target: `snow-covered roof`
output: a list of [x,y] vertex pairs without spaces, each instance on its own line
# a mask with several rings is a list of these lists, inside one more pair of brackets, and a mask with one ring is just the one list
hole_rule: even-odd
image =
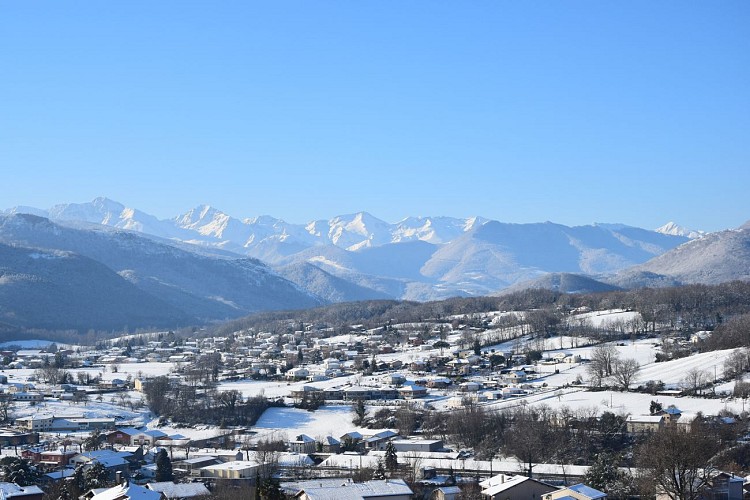
[[338,486],[308,487],[303,490],[309,500],[327,500],[334,498],[341,500],[359,500],[363,498],[373,497],[404,496],[410,496],[414,493],[402,479],[393,479],[391,480],[377,480],[360,483],[343,482]]
[[109,488],[91,497],[91,500],[126,500],[159,500],[161,497],[161,493],[147,489],[145,487],[134,484],[122,484],[111,488]]
[[45,493],[37,486],[29,486],[21,487],[14,483],[6,482],[0,482],[0,498],[11,498],[15,496],[35,495],[39,493],[41,495]]
[[517,475],[512,475],[499,474],[480,483],[483,489],[481,494],[492,497],[500,493],[516,486],[530,479],[529,477]]
[[628,422],[645,423],[660,423],[663,419],[663,415],[630,415],[627,419]]
[[167,499],[181,499],[193,497],[206,496],[210,495],[210,492],[203,483],[196,482],[190,483],[157,482],[146,484],[146,488],[147,488],[153,491],[163,493]]
[[315,442],[315,439],[305,434],[296,435],[295,442],[299,442],[306,443]]
[[582,495],[584,495],[588,498],[593,499],[606,498],[607,494],[586,485],[582,483],[580,483],[567,488],[573,491]]

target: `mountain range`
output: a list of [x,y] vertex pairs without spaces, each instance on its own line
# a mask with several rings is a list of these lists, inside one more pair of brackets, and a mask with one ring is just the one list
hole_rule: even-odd
[[[747,266],[747,245],[746,229],[707,234],[668,223],[655,231],[618,224],[599,224],[571,227],[553,223],[509,224],[484,218],[410,217],[391,225],[365,212],[294,224],[269,216],[238,219],[204,204],[170,219],[161,219],[103,197],[88,203],[57,205],[48,209],[17,207],[5,210],[0,218],[0,243],[20,248],[65,252],[104,265],[129,285],[175,309],[163,309],[180,322],[221,320],[261,310],[304,307],[333,302],[389,298],[425,301],[453,296],[486,295],[525,286],[565,287],[601,289],[747,278]],[[0,273],[29,274],[30,266],[17,269],[0,269]],[[722,259],[723,252],[735,252],[736,258]],[[715,258],[699,257],[710,251]]]

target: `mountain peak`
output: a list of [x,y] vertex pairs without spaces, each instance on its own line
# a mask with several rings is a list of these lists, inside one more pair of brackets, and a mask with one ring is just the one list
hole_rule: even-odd
[[204,223],[219,216],[227,216],[224,213],[207,204],[201,204],[173,219],[182,227],[189,227]]
[[692,230],[685,228],[672,221],[671,221],[656,229],[655,231],[659,233],[668,235],[677,236],[683,236],[692,239],[700,238],[706,234],[704,231],[700,231]]

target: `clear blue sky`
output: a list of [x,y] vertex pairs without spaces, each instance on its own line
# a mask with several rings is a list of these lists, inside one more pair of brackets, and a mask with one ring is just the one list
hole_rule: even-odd
[[203,202],[239,217],[270,214],[295,223],[364,210],[392,223],[408,215],[483,216],[510,222],[552,221],[572,225],[612,221],[653,228],[671,219],[691,228],[711,230],[734,227],[750,218],[750,1],[705,2],[632,1],[244,1],[0,1],[0,208],[26,204],[43,208],[62,202],[85,202],[101,194],[166,219]]

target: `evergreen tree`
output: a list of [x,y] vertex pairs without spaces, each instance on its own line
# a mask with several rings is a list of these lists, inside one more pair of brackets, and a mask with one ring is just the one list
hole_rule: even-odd
[[102,488],[108,486],[108,479],[109,475],[108,472],[102,463],[96,461],[89,466],[84,468],[83,475],[84,486],[83,490],[84,492],[95,488]]
[[653,415],[661,411],[662,411],[662,404],[656,401],[652,400],[651,399],[649,410],[650,408],[650,414]]
[[385,466],[387,470],[391,472],[395,471],[398,467],[398,461],[395,446],[392,441],[389,441],[386,447],[385,452]]
[[364,403],[363,399],[357,399],[353,405],[352,410],[354,414],[354,417],[352,421],[354,425],[361,426],[365,424],[367,419],[367,410]]
[[156,456],[155,463],[157,468],[156,470],[155,481],[159,482],[168,481],[173,481],[174,478],[171,461],[167,453],[166,449],[161,449]]
[[258,491],[261,500],[282,500],[286,497],[281,490],[279,480],[270,476],[262,481],[256,491]]
[[75,469],[71,481],[66,481],[70,486],[70,491],[76,499],[80,494],[85,493],[86,482],[84,476],[84,464],[79,464]]
[[375,471],[373,475],[373,478],[377,480],[382,480],[386,479],[386,472],[383,460],[379,459],[377,463],[377,466]]
[[99,449],[104,440],[104,437],[101,432],[96,428],[83,442],[83,448],[87,451],[95,451]]
[[4,482],[16,483],[20,486],[28,486],[38,484],[40,478],[40,474],[30,462],[21,458],[13,456],[5,456],[0,461],[0,476]]
[[584,483],[594,488],[608,493],[608,497],[613,499],[626,498],[632,493],[631,489],[632,479],[618,468],[619,457],[606,453],[600,453],[584,477]]

